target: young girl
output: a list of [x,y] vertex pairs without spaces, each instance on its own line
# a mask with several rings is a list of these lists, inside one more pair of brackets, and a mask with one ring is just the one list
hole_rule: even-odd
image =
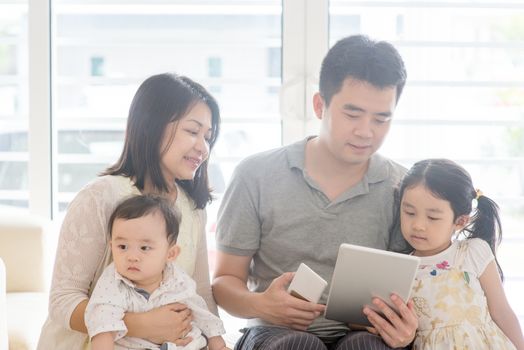
[[[413,254],[422,258],[412,294],[416,312],[419,318],[419,326],[413,349],[524,349],[524,340],[519,323],[506,298],[502,284],[502,273],[495,256],[496,247],[501,239],[498,205],[473,187],[470,175],[460,166],[449,160],[437,159],[419,161],[408,171],[401,184],[399,192],[401,229],[404,236],[414,249]],[[456,233],[463,233],[466,239],[453,239]]]

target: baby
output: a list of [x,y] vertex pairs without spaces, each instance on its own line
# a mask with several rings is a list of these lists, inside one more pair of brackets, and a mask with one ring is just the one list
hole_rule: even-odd
[[[92,350],[111,349],[128,349],[195,350],[209,346],[210,350],[227,349],[221,335],[225,333],[222,321],[208,310],[204,300],[196,292],[195,282],[181,269],[175,265],[175,261],[180,252],[180,247],[176,243],[179,227],[179,220],[168,200],[158,196],[141,195],[128,198],[118,205],[111,216],[109,222],[110,241],[113,261],[104,271],[99,279],[88,304],[85,314],[85,321],[91,341]],[[191,331],[185,336],[193,339],[187,346],[178,346],[172,343],[156,344],[143,339],[126,336],[127,330],[123,317],[126,312],[145,312],[157,307],[175,302],[182,303],[192,310],[193,319]]]

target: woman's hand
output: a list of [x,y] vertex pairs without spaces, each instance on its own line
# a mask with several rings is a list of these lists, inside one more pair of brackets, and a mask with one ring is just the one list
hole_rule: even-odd
[[183,346],[188,344],[192,341],[192,337],[185,337],[192,329],[191,323],[192,319],[191,311],[186,305],[178,303],[174,303],[159,307],[143,313],[127,313],[124,320],[128,329],[128,335],[134,337],[143,338],[157,344],[161,344],[165,342],[170,342],[179,346]]
[[398,314],[392,309],[382,300],[378,298],[373,298],[373,303],[376,308],[381,311],[385,317],[380,315],[368,306],[364,307],[363,311],[366,316],[385,343],[394,348],[407,346],[413,341],[418,325],[418,319],[414,310],[414,306],[411,300],[406,304],[399,296],[393,294],[390,299],[399,312]]

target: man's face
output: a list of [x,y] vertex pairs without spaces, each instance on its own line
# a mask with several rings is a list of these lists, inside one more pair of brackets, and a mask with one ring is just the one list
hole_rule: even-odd
[[332,97],[330,104],[326,106],[325,102],[319,94],[315,95],[314,102],[315,111],[322,124],[319,139],[327,148],[334,158],[346,164],[359,164],[366,163],[369,159],[381,146],[389,130],[392,116],[396,105],[396,87],[378,88],[366,82],[359,81],[348,77],[344,82],[339,92]]

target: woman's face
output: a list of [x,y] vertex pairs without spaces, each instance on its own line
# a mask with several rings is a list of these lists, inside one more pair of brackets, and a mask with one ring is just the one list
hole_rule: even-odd
[[160,150],[161,168],[165,179],[167,183],[173,183],[175,179],[182,180],[189,180],[193,179],[198,168],[209,157],[209,141],[212,135],[211,124],[212,119],[209,107],[203,102],[198,102],[187,114],[178,120],[168,124],[164,133]]

